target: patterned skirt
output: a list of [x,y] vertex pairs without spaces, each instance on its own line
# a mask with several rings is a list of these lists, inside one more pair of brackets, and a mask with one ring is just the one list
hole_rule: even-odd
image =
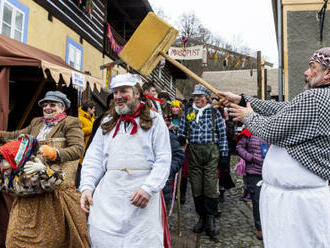
[[27,247],[32,248],[36,247],[59,248],[80,248],[89,247],[88,235],[86,217],[85,213],[81,210],[79,202],[80,195],[72,184],[63,183],[57,191],[36,195],[32,197],[17,197],[14,202],[11,211],[7,233],[6,248],[20,248]]

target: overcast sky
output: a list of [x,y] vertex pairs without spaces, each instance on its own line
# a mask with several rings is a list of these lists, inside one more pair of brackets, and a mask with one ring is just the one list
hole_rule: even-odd
[[148,0],[155,12],[160,8],[168,18],[169,23],[178,27],[178,17],[185,13],[189,13],[194,12],[198,17],[204,26],[210,30],[214,34],[219,35],[230,43],[241,40],[243,45],[248,47],[255,51],[260,50],[263,56],[267,56],[267,61],[274,63],[276,68],[278,63],[277,50],[277,46],[271,0]]

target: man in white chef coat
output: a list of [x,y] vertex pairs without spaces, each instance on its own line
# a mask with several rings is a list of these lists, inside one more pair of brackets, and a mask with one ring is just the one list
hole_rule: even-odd
[[161,196],[161,191],[166,182],[169,174],[171,159],[171,150],[168,130],[161,116],[150,109],[151,105],[144,97],[140,83],[141,79],[136,75],[128,73],[116,76],[111,83],[114,95],[114,104],[98,130],[87,152],[82,165],[80,190],[82,194],[81,199],[81,207],[85,212],[89,212],[89,231],[92,247],[103,248],[113,247],[120,248],[164,247],[164,231]]

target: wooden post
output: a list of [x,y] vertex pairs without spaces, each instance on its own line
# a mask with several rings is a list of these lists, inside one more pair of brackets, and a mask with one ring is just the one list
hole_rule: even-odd
[[265,95],[266,90],[265,85],[265,80],[264,69],[265,71],[264,67],[265,63],[264,60],[261,60],[261,67],[260,65],[261,71],[261,99],[264,100],[266,99],[266,93]]
[[178,178],[177,189],[177,193],[176,198],[177,196],[177,210],[178,228],[178,236],[180,237],[182,236],[182,232],[181,228],[182,224],[181,207],[181,189],[180,191],[181,185],[181,181],[182,169],[180,169],[180,171],[178,173]]
[[268,99],[267,94],[267,69],[264,69],[264,74],[263,72],[264,78],[264,92],[265,98],[263,99],[267,100]]
[[260,100],[262,97],[262,77],[261,73],[262,75],[261,66],[261,51],[257,51],[257,96]]
[[41,92],[45,85],[47,81],[47,79],[43,79],[39,85],[32,98],[30,102],[26,108],[23,115],[20,120],[16,128],[18,130],[22,129],[23,126],[34,105],[36,101],[39,97]]

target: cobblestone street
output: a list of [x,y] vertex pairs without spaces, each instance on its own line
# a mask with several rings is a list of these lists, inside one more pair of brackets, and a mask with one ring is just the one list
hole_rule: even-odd
[[[225,192],[225,199],[224,203],[220,203],[222,214],[216,221],[220,231],[217,242],[211,240],[203,233],[197,236],[196,246],[186,246],[190,248],[196,247],[203,248],[262,248],[263,246],[262,241],[257,240],[255,236],[256,232],[254,225],[252,211],[252,206],[251,202],[245,202],[238,199],[242,193],[242,188],[243,182],[242,177],[235,174],[232,174],[236,187],[230,190]],[[182,231],[183,235],[190,236],[194,235],[191,231],[194,225],[199,220],[195,213],[193,201],[191,193],[191,189],[189,186],[187,193],[187,201],[182,207]],[[169,221],[171,233],[177,233],[177,213],[175,208],[171,217],[169,217]],[[232,170],[237,162],[238,156],[233,156],[231,165]],[[181,248],[180,246],[174,245],[174,248]]]

